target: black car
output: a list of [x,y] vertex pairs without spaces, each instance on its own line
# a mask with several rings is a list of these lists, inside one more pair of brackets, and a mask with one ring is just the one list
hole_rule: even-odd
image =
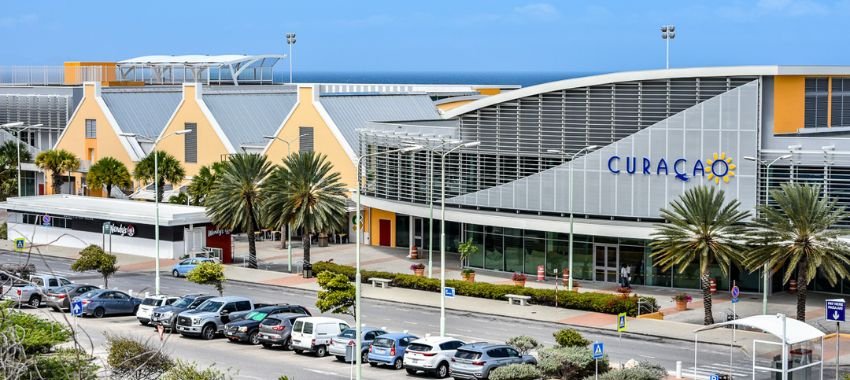
[[292,313],[311,316],[310,312],[304,306],[283,304],[284,305],[276,305],[261,307],[253,310],[241,316],[234,322],[231,318],[231,322],[227,323],[224,328],[224,335],[232,342],[247,342],[251,344],[256,345],[260,343],[258,337],[259,327],[262,321],[268,316],[273,314]]
[[153,310],[151,317],[150,325],[157,326],[161,325],[168,329],[175,331],[177,315],[183,311],[193,309],[208,299],[213,298],[211,295],[195,294],[190,294],[182,297],[170,305],[159,307]]

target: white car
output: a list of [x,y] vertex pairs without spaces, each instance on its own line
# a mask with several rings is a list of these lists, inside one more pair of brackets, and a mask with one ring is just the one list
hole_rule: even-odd
[[169,305],[179,299],[178,297],[172,297],[164,295],[156,295],[144,298],[142,302],[139,306],[136,315],[137,318],[142,325],[148,325],[151,321],[153,310],[159,307]]
[[449,375],[451,358],[454,356],[457,349],[465,344],[465,343],[457,339],[448,337],[426,337],[412,342],[407,348],[404,357],[404,366],[407,372],[412,375],[420,371],[438,378],[444,378]]
[[318,357],[324,357],[328,352],[328,347],[331,343],[331,339],[339,334],[343,331],[349,328],[349,325],[341,319],[324,317],[304,317],[296,319],[292,327],[291,338],[291,345],[294,352],[299,354],[305,351],[313,352]]

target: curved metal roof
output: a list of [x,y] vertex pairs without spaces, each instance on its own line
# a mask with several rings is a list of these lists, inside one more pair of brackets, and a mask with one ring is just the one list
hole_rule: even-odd
[[286,55],[264,54],[266,55],[154,55],[138,57],[120,61],[117,63],[120,65],[181,65],[214,66],[243,63],[253,61],[258,61],[269,62],[272,66],[277,60],[286,58]]

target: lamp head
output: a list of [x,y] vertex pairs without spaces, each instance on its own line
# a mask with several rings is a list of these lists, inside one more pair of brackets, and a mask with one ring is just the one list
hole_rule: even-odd
[[597,149],[600,147],[597,145],[589,145],[591,146],[587,146],[586,149],[588,151],[592,151]]
[[185,130],[180,130],[173,133],[176,135],[183,135],[187,134],[192,133],[192,130],[187,129]]
[[745,156],[743,157],[745,160],[752,161],[759,161],[756,157],[750,156]]
[[21,122],[10,122],[12,123],[8,123],[0,125],[0,128],[12,128],[21,126],[25,123]]
[[464,147],[474,147],[480,145],[480,141],[472,141],[474,142],[469,142],[462,145]]
[[417,151],[423,149],[423,146],[421,145],[413,145],[415,146],[410,146],[400,149],[400,152],[403,153],[407,153]]
[[787,155],[783,155],[778,158],[782,159],[788,159],[792,157],[792,155],[790,154],[785,154]]

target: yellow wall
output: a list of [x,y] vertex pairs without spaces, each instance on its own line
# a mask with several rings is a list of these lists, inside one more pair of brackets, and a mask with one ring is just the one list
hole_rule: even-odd
[[804,125],[805,97],[805,77],[801,76],[776,76],[774,79],[774,133],[778,134],[797,133]]
[[[78,84],[98,78],[93,78],[82,75],[82,71],[92,70],[94,72],[100,71],[99,78],[104,86],[116,80],[116,62],[64,62],[64,83],[67,85],[73,85]],[[97,69],[85,69],[94,67]]]
[[462,106],[471,102],[475,100],[472,99],[463,99],[465,100],[461,100],[439,104],[436,106],[439,110],[444,112]]
[[380,246],[380,220],[390,220],[391,237],[390,235],[390,247],[396,247],[396,213],[373,208],[371,208],[367,210],[367,218],[366,218],[368,230],[370,234],[370,245],[375,246]]
[[[356,186],[355,165],[349,155],[347,155],[343,146],[345,142],[339,141],[320,115],[312,101],[314,88],[310,86],[300,86],[298,90],[298,102],[282,129],[278,133],[277,137],[286,141],[290,141],[291,152],[299,152],[299,127],[313,127],[315,151],[326,155],[336,171],[340,173],[342,180],[348,189]],[[287,154],[287,144],[278,140],[273,140],[266,151],[269,161],[275,164],[280,164],[282,160]]]
[[206,116],[202,110],[199,101],[202,89],[199,84],[192,83],[183,85],[183,100],[161,136],[165,136],[184,129],[186,123],[197,123],[197,149],[197,163],[185,163],[185,135],[176,135],[165,138],[159,144],[158,149],[169,153],[182,163],[188,177],[196,175],[201,166],[208,165],[220,161],[230,153],[227,149],[225,144],[213,128],[212,123]]
[[[64,149],[75,154],[81,161],[89,161],[89,149],[93,149],[94,159],[90,164],[103,157],[112,157],[124,163],[131,172],[135,165],[116,134],[114,128],[109,122],[103,110],[97,102],[98,88],[94,83],[85,83],[84,88],[84,95],[82,100],[61,138],[55,145],[55,149]],[[85,139],[85,122],[88,118],[96,120],[96,139]],[[50,193],[50,178],[48,174],[45,192]],[[78,190],[82,175],[78,173],[76,182]]]
[[478,91],[481,95],[485,95],[489,96],[496,95],[501,93],[501,89],[499,88],[482,88],[478,89]]

